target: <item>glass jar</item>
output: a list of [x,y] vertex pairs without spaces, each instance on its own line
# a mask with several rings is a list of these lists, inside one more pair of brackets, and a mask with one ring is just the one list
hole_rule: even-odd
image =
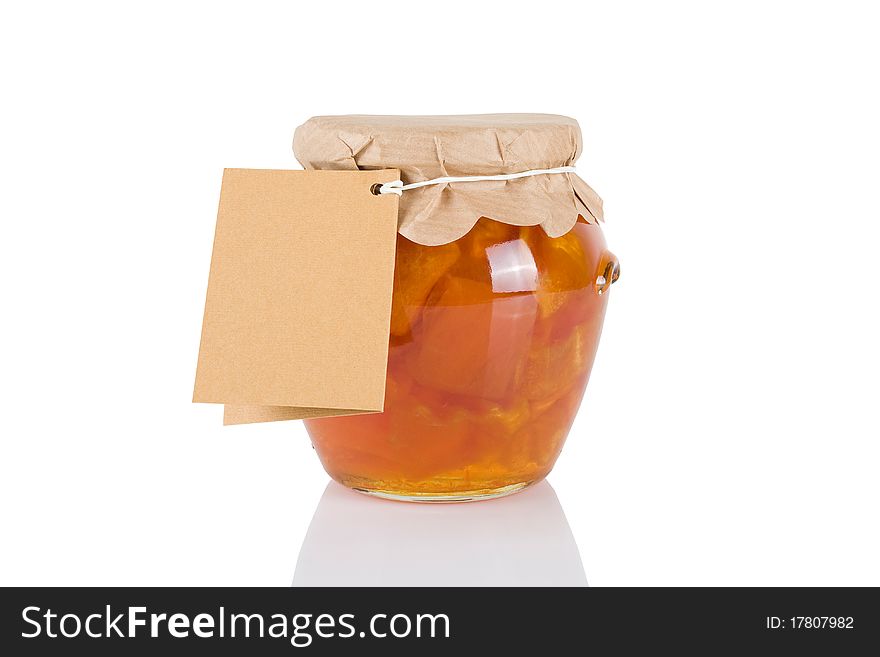
[[514,492],[543,479],[556,462],[581,401],[598,345],[610,286],[620,272],[615,256],[608,251],[599,223],[580,216],[566,233],[552,238],[540,225],[510,225],[483,215],[462,237],[439,245],[422,245],[398,234],[384,412],[305,421],[313,445],[330,477],[349,487],[379,496],[417,501],[456,501],[494,497]]

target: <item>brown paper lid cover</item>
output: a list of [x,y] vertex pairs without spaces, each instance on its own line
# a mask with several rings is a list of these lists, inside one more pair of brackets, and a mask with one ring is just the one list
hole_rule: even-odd
[[[582,151],[581,129],[573,118],[548,114],[484,114],[448,116],[391,116],[353,115],[313,117],[296,129],[293,145],[296,157],[306,169],[355,170],[398,168],[405,184],[449,176],[471,176],[503,174],[573,165]],[[405,191],[400,200],[398,226],[399,233],[418,244],[433,245],[449,243],[465,235],[481,217],[519,226],[539,225],[553,238],[568,232],[580,216],[590,223],[603,219],[601,198],[574,173],[540,175],[513,180],[445,183]]]

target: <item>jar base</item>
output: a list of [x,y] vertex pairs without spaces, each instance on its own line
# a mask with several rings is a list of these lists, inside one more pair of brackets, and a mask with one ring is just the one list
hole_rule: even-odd
[[393,491],[378,489],[371,489],[354,486],[349,486],[352,490],[371,496],[394,501],[425,503],[451,503],[474,502],[499,498],[518,493],[537,481],[527,481],[496,488],[448,493],[436,493]]

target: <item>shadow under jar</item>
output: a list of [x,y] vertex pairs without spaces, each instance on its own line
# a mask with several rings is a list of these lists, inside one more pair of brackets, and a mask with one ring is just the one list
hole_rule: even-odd
[[551,238],[541,226],[508,225],[484,216],[461,238],[435,246],[424,246],[398,234],[384,412],[305,421],[309,435],[326,471],[337,481],[356,490],[394,499],[421,501],[457,501],[490,498],[515,492],[543,479],[553,467],[575,417],[586,386],[599,341],[610,286],[619,273],[616,258],[608,250],[599,224],[580,217],[568,232]]

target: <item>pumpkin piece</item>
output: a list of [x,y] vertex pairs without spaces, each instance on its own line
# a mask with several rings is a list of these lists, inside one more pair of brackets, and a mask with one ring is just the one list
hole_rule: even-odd
[[423,312],[419,325],[413,331],[413,356],[410,360],[410,374],[419,384],[444,392],[490,400],[503,400],[513,392],[516,377],[525,367],[537,313],[537,302],[533,294],[521,294],[505,296],[493,295],[490,285],[456,277],[449,277],[438,285],[439,295]]
[[460,257],[460,247],[455,243],[430,247],[420,245],[398,235],[392,304],[390,330],[391,335],[398,337],[408,335],[416,321],[432,289]]

